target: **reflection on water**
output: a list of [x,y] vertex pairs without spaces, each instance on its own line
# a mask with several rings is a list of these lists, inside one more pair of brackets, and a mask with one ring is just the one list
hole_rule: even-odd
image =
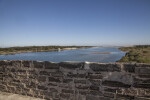
[[[91,48],[81,49],[71,50],[67,50],[56,52],[58,51],[48,52],[39,52],[27,53],[23,53],[12,55],[2,55],[0,56],[0,60],[31,60],[48,61],[58,62],[65,61],[81,61],[98,62],[115,62],[120,59],[121,59],[121,57],[125,55],[125,53],[119,50],[118,51],[118,47],[99,47],[95,48]],[[103,52],[108,52],[110,53],[106,54],[103,54]],[[102,52],[102,53],[97,54],[96,52]]]

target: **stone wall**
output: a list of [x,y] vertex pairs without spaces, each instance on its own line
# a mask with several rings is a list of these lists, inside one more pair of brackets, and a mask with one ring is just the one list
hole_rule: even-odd
[[150,100],[150,64],[146,64],[112,63],[104,63],[74,62],[61,62],[59,63],[35,61],[0,61],[0,91],[7,92],[24,95],[47,99],[48,100],[133,100]]

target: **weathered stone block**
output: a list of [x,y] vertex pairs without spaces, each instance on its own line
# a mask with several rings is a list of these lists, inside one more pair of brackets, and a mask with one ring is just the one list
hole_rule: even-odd
[[0,81],[0,85],[7,85],[7,82],[5,81]]
[[138,74],[150,74],[150,67],[136,67],[135,69],[135,73]]
[[9,93],[14,93],[15,90],[16,92],[16,88],[11,86],[7,86],[7,91],[11,92]]
[[2,78],[6,76],[2,74],[1,75],[0,73],[0,78],[4,79]]
[[48,86],[57,86],[57,83],[48,83]]
[[134,82],[133,87],[138,88],[150,88],[150,84],[145,84],[135,83]]
[[77,63],[69,62],[63,62],[59,63],[59,66],[64,67],[62,68],[73,69],[80,68],[81,70],[84,66],[84,63],[79,63],[75,62]]
[[27,78],[23,79],[22,78],[21,83],[28,84],[29,84],[30,79],[25,79]]
[[131,73],[121,72],[107,72],[109,73],[105,73],[103,81],[104,80],[116,81],[126,84],[133,84],[133,77]]
[[55,71],[57,72],[53,72],[52,71],[51,76],[56,77],[63,77],[63,73],[59,71]]
[[46,76],[39,76],[38,79],[38,81],[43,82],[47,81],[46,80]]
[[138,96],[138,89],[134,88],[125,88],[127,89],[123,89],[122,94],[135,96]]
[[81,90],[77,91],[80,93],[78,94],[84,95],[89,94],[89,91]]
[[150,83],[150,79],[146,79],[136,78],[135,76],[134,81],[134,82],[139,84],[140,83],[141,84],[146,83]]
[[28,70],[28,72],[27,70],[28,74],[34,75],[38,75],[36,70]]
[[75,79],[74,81],[75,85],[77,83],[83,84],[86,84],[86,80],[79,79]]
[[67,74],[67,77],[74,78],[78,78],[78,74],[74,74],[70,72],[70,73]]
[[3,66],[8,64],[6,61],[0,60],[0,66]]
[[97,72],[101,71],[100,72],[102,71],[103,72],[107,71],[106,72],[110,71],[109,72],[119,71],[120,72],[121,71],[121,67],[117,64],[104,64],[92,63],[94,64],[90,64],[90,68],[94,71]]
[[[44,100],[55,100],[55,99],[53,99],[53,97],[50,96],[50,95],[44,96]],[[59,98],[58,100],[60,100]],[[56,99],[57,100],[57,99]]]
[[20,84],[13,82],[8,82],[8,85],[11,86],[18,86]]
[[1,72],[0,71],[0,75],[3,75],[5,73]]
[[50,72],[44,71],[40,71],[39,74],[41,75],[45,75],[49,76],[50,74]]
[[92,92],[91,90],[89,94],[97,96],[103,96],[103,95],[102,91],[96,91],[92,90]]
[[97,86],[101,85],[102,81],[102,80],[93,79],[89,79],[89,82],[93,85],[97,85]]
[[13,79],[13,82],[17,82],[19,85],[20,81],[20,80]]
[[22,73],[26,73],[26,70],[22,69],[18,69],[17,72]]
[[127,73],[128,72],[134,73],[135,71],[135,69],[136,65],[134,64],[124,64],[124,69]]
[[73,86],[75,85],[63,83],[59,83],[58,86],[61,88],[68,88],[66,89],[70,88],[70,89],[75,87]]
[[78,78],[86,78],[87,77],[86,73],[82,74],[79,74],[78,72]]
[[43,90],[48,90],[48,88],[44,86],[40,86],[39,84],[38,89]]
[[[37,75],[33,75],[35,74],[31,75],[28,75],[29,78],[32,79],[37,79]],[[26,77],[27,76],[24,77],[25,79]]]
[[150,97],[150,89],[144,89],[145,93],[145,95]]
[[22,62],[18,60],[16,61],[14,61],[12,62],[12,66],[16,68],[16,67],[20,68],[22,65],[21,64]]
[[86,77],[88,78],[93,79],[102,79],[104,77],[100,74],[90,74]]
[[136,63],[136,67],[150,67],[150,64],[146,64]]
[[63,79],[63,83],[69,83],[73,81],[73,79]]
[[34,95],[32,93],[28,92],[27,95],[28,96],[33,97]]
[[90,91],[91,90],[99,91],[99,86],[91,85],[90,87]]
[[134,98],[134,96],[126,95],[118,94],[117,93],[116,98],[120,99],[118,98],[128,100],[133,100]]
[[31,66],[31,62],[33,61],[22,61],[22,65],[25,67],[30,67]]
[[49,88],[49,91],[52,92],[57,92],[59,91],[55,88]]
[[68,89],[62,89],[62,93],[69,93],[73,94],[74,92],[74,90]]
[[[41,97],[43,91],[45,90],[33,89],[34,95],[34,97],[39,98],[39,95]],[[46,97],[46,94],[45,95]],[[41,91],[42,91],[42,92],[41,92]]]
[[115,94],[114,96],[114,93],[106,92],[102,95],[104,95],[104,97],[114,98]]
[[53,63],[46,61],[45,62],[45,69],[59,69],[59,67],[58,63]]
[[66,93],[60,93],[60,96],[61,98],[69,100],[70,96],[70,94]]
[[86,100],[86,96],[84,95],[77,94],[79,95],[74,95],[72,96],[71,94],[71,97],[74,97],[69,100]]
[[11,72],[15,72],[16,71],[13,67],[11,70]]
[[78,89],[89,89],[90,86],[86,85],[76,85],[75,87]]
[[149,100],[149,97],[135,97],[134,100]]
[[107,65],[105,64],[100,64],[92,63],[94,64],[90,64],[90,68],[94,71],[109,71],[107,69]]
[[103,90],[107,92],[118,93],[122,93],[122,90],[119,88],[106,88]]
[[36,88],[36,85],[38,85],[33,82],[31,82],[31,83],[26,85],[27,88]]
[[0,77],[0,81],[4,80],[3,79],[3,77]]
[[14,76],[15,75],[10,73],[9,72],[8,77],[13,78]]
[[1,91],[6,90],[6,86],[5,85],[1,85],[0,83],[0,90],[3,90]]
[[141,77],[139,78],[150,78],[150,74],[141,74],[137,76]]
[[95,96],[91,95],[87,95],[86,98],[86,100],[109,100],[111,100],[107,98],[107,99],[105,97]]
[[22,94],[22,92],[24,92],[28,93],[29,91],[30,90],[19,86],[14,87],[16,88],[16,89],[15,93],[18,94]]
[[54,95],[55,99],[57,98],[60,99],[59,94],[61,94],[56,92]]
[[131,86],[132,85],[121,83],[123,82],[113,81],[106,80],[102,82],[102,85],[106,86],[117,87],[121,87],[130,88]]
[[74,74],[70,72],[70,73],[67,74],[68,77],[73,78],[86,78],[86,74],[78,74],[80,73]]
[[[60,98],[54,98],[53,100],[62,100]],[[52,99],[51,100],[52,100]]]
[[61,82],[61,79],[59,78],[53,77],[49,77],[49,81],[52,82]]
[[43,68],[44,64],[44,62],[41,62],[33,61],[33,64],[35,68]]
[[5,72],[6,70],[7,69],[3,66],[0,66],[0,72]]

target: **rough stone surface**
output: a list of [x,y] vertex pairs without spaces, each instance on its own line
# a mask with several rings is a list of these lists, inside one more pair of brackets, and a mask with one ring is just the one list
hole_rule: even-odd
[[26,96],[15,94],[3,92],[0,92],[0,100],[46,100],[44,99],[38,98],[27,96]]
[[28,96],[50,100],[94,100],[92,99],[99,100],[150,100],[150,64],[127,63],[106,63],[74,62],[64,62],[56,63],[45,61],[46,62],[38,61],[8,61],[0,61],[0,91],[10,93],[18,94]]

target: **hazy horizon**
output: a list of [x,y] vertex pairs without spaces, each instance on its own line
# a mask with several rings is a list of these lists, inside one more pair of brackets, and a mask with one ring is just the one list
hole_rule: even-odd
[[[100,47],[128,47],[132,46],[130,47],[134,46],[139,45],[137,44],[133,45],[31,45],[17,46],[6,46],[0,47],[1,48],[5,48],[18,47],[26,47],[39,46],[87,46]],[[148,45],[150,44],[138,44],[140,45]]]
[[74,45],[79,46],[120,46],[145,45],[150,45],[150,0],[0,0],[0,47],[27,46],[46,46],[51,45],[70,46]]

